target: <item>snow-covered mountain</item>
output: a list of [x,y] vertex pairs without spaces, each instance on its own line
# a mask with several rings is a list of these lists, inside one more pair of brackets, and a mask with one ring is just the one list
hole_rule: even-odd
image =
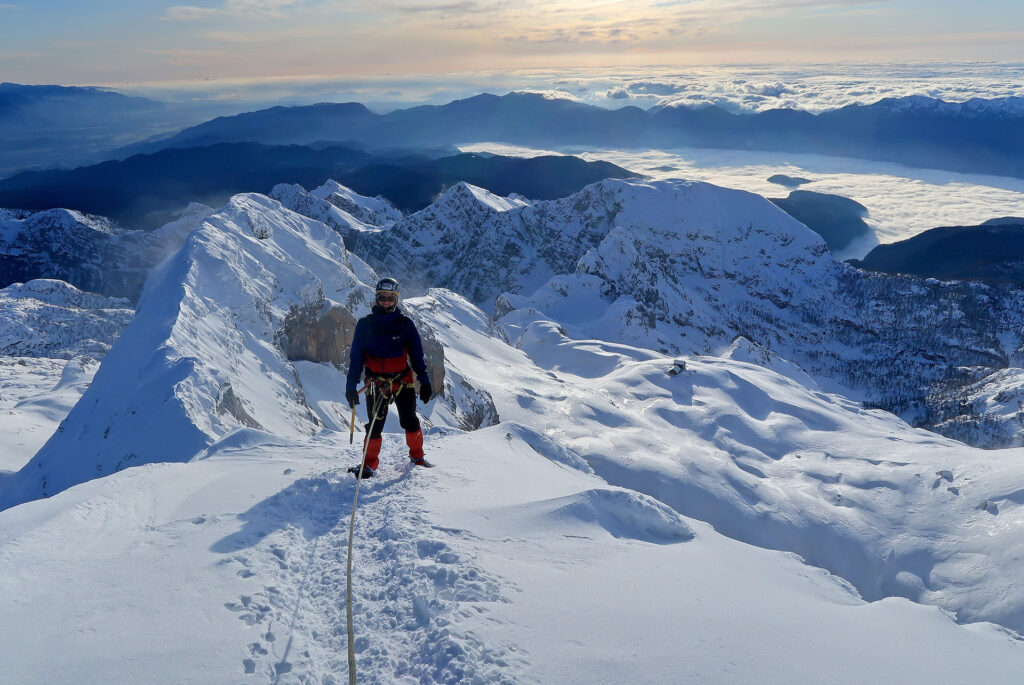
[[0,286],[37,279],[57,279],[65,281],[80,289],[108,296],[135,299],[153,267],[180,247],[181,241],[212,209],[192,203],[176,221],[153,232],[126,230],[104,218],[66,209],[57,209],[35,212],[0,210]]
[[0,290],[0,355],[15,357],[43,357],[55,359],[70,359],[76,356],[91,355],[97,360],[103,357],[131,319],[134,313],[126,298],[110,298],[82,291],[61,280],[34,280],[24,284],[16,283]]
[[36,280],[24,284],[16,283],[0,290],[0,416],[0,490],[6,473],[21,468],[51,435],[88,387],[102,359],[135,314],[126,299],[105,297],[81,291],[61,280]]
[[107,353],[91,385],[51,439],[15,475],[0,474],[0,662],[17,682],[144,680],[338,682],[347,675],[344,564],[354,483],[343,468],[359,459],[359,440],[350,446],[342,367],[355,318],[367,310],[378,268],[432,288],[403,301],[424,333],[432,375],[444,395],[421,409],[433,470],[410,469],[398,423],[388,419],[381,471],[361,491],[355,550],[355,650],[365,682],[942,682],[1016,683],[1024,640],[1024,590],[1018,582],[1024,539],[1022,449],[984,451],[920,429],[855,400],[888,372],[889,389],[955,381],[948,369],[989,354],[1011,369],[1020,331],[1010,326],[1014,291],[863,274],[832,259],[818,236],[760,197],[699,183],[603,182],[561,201],[531,202],[460,184],[421,213],[376,224],[293,187],[274,192],[295,207],[343,221],[331,227],[259,194],[240,195],[206,219],[148,279],[132,321]]
[[[666,354],[721,354],[740,336],[760,347],[765,358],[777,356],[795,363],[825,386],[973,444],[992,447],[1024,444],[1021,412],[986,412],[983,404],[969,402],[970,387],[996,371],[1020,366],[1024,324],[1024,291],[1007,284],[949,283],[920,278],[869,274],[833,259],[821,238],[760,196],[686,181],[637,182],[610,179],[561,200],[530,203],[520,198],[501,198],[465,183],[452,188],[431,206],[379,230],[346,223],[349,246],[379,270],[405,274],[410,286],[450,288],[494,314],[513,342],[535,321],[564,328],[571,337],[595,338],[651,348]],[[298,192],[290,206],[302,212]]]

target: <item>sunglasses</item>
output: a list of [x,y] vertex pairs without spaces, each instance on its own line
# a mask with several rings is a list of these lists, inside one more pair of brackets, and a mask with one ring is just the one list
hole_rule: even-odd
[[392,301],[397,301],[397,296],[392,293],[380,292],[382,293],[377,293],[376,298],[377,301],[385,302]]

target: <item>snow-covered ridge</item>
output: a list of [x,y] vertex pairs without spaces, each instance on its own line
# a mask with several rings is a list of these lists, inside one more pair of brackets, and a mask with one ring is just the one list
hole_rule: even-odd
[[183,248],[155,271],[146,284],[136,315],[105,360],[89,390],[58,431],[0,496],[0,506],[58,492],[73,484],[139,464],[187,460],[221,436],[239,426],[255,427],[286,438],[310,437],[324,425],[306,404],[294,369],[275,342],[290,312],[307,307],[324,308],[336,303],[357,312],[366,311],[373,290],[354,275],[352,264],[363,274],[373,274],[346,253],[339,235],[324,225],[286,210],[278,203],[261,195],[238,195],[189,236]]
[[[594,682],[675,681],[683,671],[714,682],[725,663],[744,680],[967,678],[1016,682],[1021,642],[991,625],[958,626],[937,608],[912,605],[898,596],[956,611],[960,621],[990,620],[1018,630],[1024,627],[1024,590],[1018,582],[1024,478],[1018,449],[989,454],[911,427],[893,416],[823,390],[786,356],[799,334],[811,347],[832,332],[815,303],[837,291],[870,296],[873,327],[908,317],[882,295],[892,290],[943,336],[961,335],[972,291],[916,280],[867,282],[830,258],[813,232],[766,210],[760,198],[700,184],[604,183],[571,198],[498,211],[467,188],[453,192],[433,227],[458,240],[440,216],[469,216],[468,230],[535,250],[556,273],[535,291],[503,295],[499,322],[460,295],[439,288],[406,302],[444,346],[446,375],[467,403],[439,397],[424,410],[433,470],[410,470],[394,423],[388,424],[381,471],[364,486],[356,542],[357,649],[361,678],[373,682],[566,681],[569,671]],[[289,359],[282,335],[299,316],[365,312],[374,271],[343,247],[338,230],[248,193],[208,218],[149,279],[133,321],[103,362],[91,388],[32,462],[0,485],[0,533],[0,591],[9,601],[0,625],[34,627],[0,643],[7,671],[29,682],[41,671],[55,681],[86,663],[113,681],[138,677],[124,650],[178,680],[200,660],[211,679],[337,679],[344,669],[343,557],[354,484],[342,469],[359,458],[346,433],[342,374],[333,366]],[[850,298],[827,313],[863,337],[841,341],[873,364],[886,350]],[[655,347],[692,335],[724,356],[666,355]],[[777,659],[796,640],[814,648],[815,661]],[[809,567],[794,556],[734,543],[720,532],[761,547],[794,552],[842,578]],[[61,639],[65,658],[51,667],[37,656]],[[681,297],[693,303],[692,323],[671,321]],[[160,607],[159,619],[115,610],[143,604]],[[91,616],[95,631],[59,637]],[[355,232],[358,241],[393,229],[368,226]],[[78,565],[51,564],[55,548]],[[974,292],[991,309],[999,292]],[[470,273],[484,293],[488,274]],[[194,580],[183,598],[179,578]],[[729,337],[742,327],[752,339]]]

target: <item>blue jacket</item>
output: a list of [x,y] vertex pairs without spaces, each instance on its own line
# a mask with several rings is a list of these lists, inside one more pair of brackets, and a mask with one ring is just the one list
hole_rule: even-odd
[[346,390],[355,391],[365,369],[368,376],[392,375],[401,374],[403,382],[412,382],[413,371],[421,385],[429,382],[420,336],[414,323],[396,307],[392,312],[387,312],[376,304],[371,313],[358,321],[353,338]]

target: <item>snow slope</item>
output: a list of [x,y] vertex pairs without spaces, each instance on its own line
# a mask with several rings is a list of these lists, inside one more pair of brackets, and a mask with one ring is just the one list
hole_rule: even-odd
[[[796,556],[738,543],[642,494],[618,488],[539,453],[516,430],[498,426],[473,433],[435,431],[427,439],[435,470],[412,470],[404,462],[400,435],[387,434],[382,470],[362,488],[355,549],[354,608],[358,675],[366,683],[551,682],[575,683],[880,682],[1017,682],[1024,643],[989,623],[960,626],[942,611],[897,598],[866,604],[842,581],[802,563]],[[153,464],[121,472],[0,513],[0,590],[5,598],[0,649],[6,677],[20,683],[83,682],[346,682],[344,599],[345,544],[354,483],[341,468],[356,457],[343,435],[326,434],[294,444],[244,428],[213,447],[207,459],[189,464]]]
[[788,550],[850,581],[866,599],[901,596],[942,606],[965,620],[992,620],[1024,631],[1024,593],[1016,579],[1024,558],[1022,450],[983,451],[909,426],[894,416],[800,384],[804,377],[783,365],[777,371],[728,357],[659,357],[646,350],[592,340],[571,340],[555,330],[520,341],[520,350],[505,347],[474,321],[468,303],[437,291],[435,317],[442,317],[447,359],[474,381],[488,388],[502,421],[522,426],[535,448],[571,467],[594,472],[608,482],[651,495],[682,513],[708,522],[724,534],[763,547]]

